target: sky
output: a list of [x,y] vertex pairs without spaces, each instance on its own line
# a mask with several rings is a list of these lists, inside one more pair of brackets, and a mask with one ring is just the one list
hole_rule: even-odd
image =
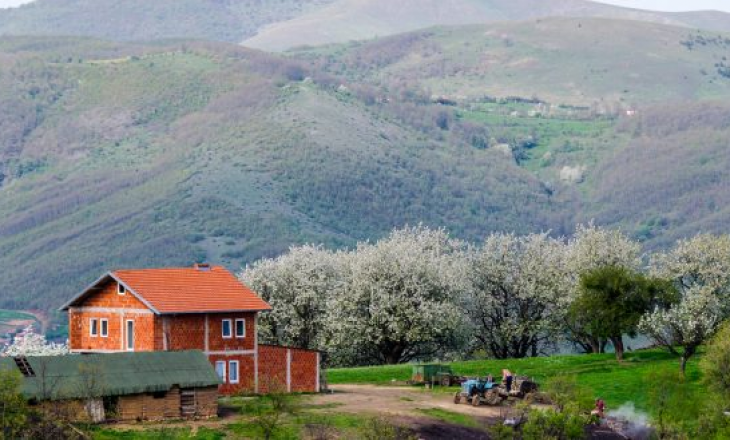
[[29,3],[33,0],[0,0],[0,8],[1,8],[13,7],[18,6],[22,4]]
[[[709,9],[720,10],[730,12],[730,0],[600,0],[601,3],[605,3],[642,9],[646,9],[668,11],[683,11],[705,9]],[[31,2],[33,0],[0,0],[0,8],[12,7]]]
[[598,0],[602,3],[605,3],[634,8],[664,11],[680,11],[703,10],[718,10],[730,12],[730,0]]

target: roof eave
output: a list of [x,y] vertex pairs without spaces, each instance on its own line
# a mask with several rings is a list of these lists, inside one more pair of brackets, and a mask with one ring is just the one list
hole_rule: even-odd
[[62,311],[66,311],[72,306],[79,300],[83,298],[93,289],[97,286],[103,281],[107,278],[113,278],[111,272],[108,272],[96,279],[96,280],[74,297],[63,305],[57,310]]
[[164,315],[172,315],[195,314],[213,314],[236,313],[240,313],[263,312],[273,310],[270,308],[263,309],[230,309],[208,310],[196,310],[190,311],[191,310],[178,311],[161,311],[157,314]]

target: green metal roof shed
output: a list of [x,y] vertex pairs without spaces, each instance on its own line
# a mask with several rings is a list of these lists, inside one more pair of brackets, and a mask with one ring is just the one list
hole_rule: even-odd
[[[216,386],[221,383],[214,369],[202,351],[172,351],[170,352],[141,352],[35,357],[26,358],[30,368],[29,373],[25,375],[22,390],[27,397],[42,400],[60,400],[123,395],[169,391],[174,385],[183,388],[199,388]],[[0,368],[20,370],[13,357],[0,358]]]

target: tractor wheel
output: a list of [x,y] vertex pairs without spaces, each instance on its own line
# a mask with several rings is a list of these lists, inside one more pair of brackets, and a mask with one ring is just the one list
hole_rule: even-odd
[[495,406],[500,404],[502,399],[498,392],[488,392],[485,396],[486,403],[489,405]]
[[475,394],[472,398],[472,402],[471,400],[472,406],[479,407],[481,402],[480,399],[480,398],[478,394]]
[[455,404],[459,404],[461,400],[461,396],[460,392],[456,392],[454,396],[454,402]]

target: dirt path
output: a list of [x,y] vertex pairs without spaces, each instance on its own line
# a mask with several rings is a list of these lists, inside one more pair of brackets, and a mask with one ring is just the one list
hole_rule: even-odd
[[411,387],[395,387],[364,385],[337,385],[331,387],[334,393],[314,396],[312,403],[319,405],[337,405],[336,410],[340,412],[390,414],[394,415],[413,416],[423,415],[418,409],[441,409],[487,419],[495,419],[501,417],[510,408],[486,406],[474,407],[468,404],[454,404],[452,394],[448,393],[433,392],[423,389],[415,389]]
[[409,387],[396,387],[361,385],[337,385],[332,387],[332,394],[313,396],[312,403],[318,405],[333,405],[333,411],[387,416],[414,430],[419,439],[429,440],[446,439],[480,440],[489,438],[484,429],[472,428],[448,423],[426,415],[421,410],[438,409],[473,416],[478,426],[486,427],[512,412],[509,407],[496,407],[486,406],[474,407],[468,404],[454,404],[452,394],[437,392]]

